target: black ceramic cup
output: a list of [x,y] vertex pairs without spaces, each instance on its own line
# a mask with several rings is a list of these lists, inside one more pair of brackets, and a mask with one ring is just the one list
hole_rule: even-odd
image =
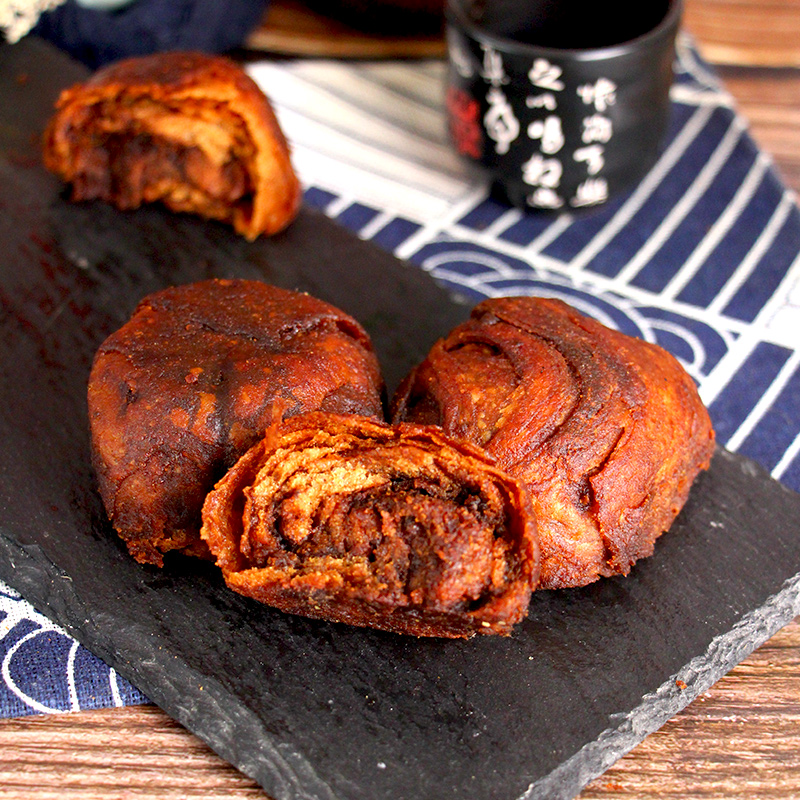
[[451,138],[458,152],[489,175],[496,195],[517,207],[561,212],[601,205],[642,178],[657,159],[668,123],[676,36],[682,14],[682,0],[660,0],[614,13],[614,4],[585,0],[448,0],[446,11],[449,60],[446,101]]

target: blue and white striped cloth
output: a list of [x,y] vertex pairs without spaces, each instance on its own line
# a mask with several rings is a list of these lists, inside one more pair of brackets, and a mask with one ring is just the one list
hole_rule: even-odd
[[[647,177],[627,195],[588,215],[552,217],[510,209],[489,199],[486,187],[473,184],[448,144],[442,108],[444,65],[440,62],[337,62],[255,63],[248,70],[272,99],[293,149],[295,166],[306,188],[305,199],[351,230],[423,268],[453,290],[476,301],[489,295],[534,294],[557,296],[613,327],[658,343],[676,354],[695,378],[713,419],[720,444],[758,460],[789,487],[800,491],[800,216],[794,195],[782,184],[769,159],[754,143],[729,94],[699,58],[687,37],[679,38],[671,129],[661,157]],[[10,716],[141,702],[144,697],[17,596],[0,584],[0,715]]]

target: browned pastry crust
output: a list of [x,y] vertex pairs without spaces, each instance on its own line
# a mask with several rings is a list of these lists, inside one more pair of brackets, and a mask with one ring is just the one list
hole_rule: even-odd
[[627,574],[635,560],[653,553],[655,539],[668,528],[683,505],[698,471],[708,466],[715,444],[710,420],[691,379],[671,354],[656,346],[609,329],[555,300],[520,297],[489,300],[477,305],[470,319],[433,346],[426,360],[407,377],[393,401],[393,419],[439,424],[448,434],[465,438],[485,448],[501,467],[524,482],[533,498],[542,552],[541,589],[585,585],[604,575]]
[[316,413],[290,418],[277,425],[234,466],[209,495],[203,508],[203,534],[231,589],[291,613],[419,636],[467,637],[477,633],[507,633],[524,617],[538,572],[538,550],[533,519],[523,487],[502,472],[479,449],[450,439],[437,428],[410,425],[390,426],[364,418]]
[[88,398],[94,462],[102,498],[114,526],[138,561],[162,565],[162,554],[173,549],[200,555],[207,552],[199,537],[202,504],[208,491],[230,466],[261,437],[276,416],[289,416],[317,409],[382,417],[382,382],[377,361],[366,333],[355,320],[332,306],[307,295],[283,290],[257,281],[211,280],[166,289],[144,298],[129,321],[103,343],[96,354],[89,381]]
[[44,160],[47,167],[71,185],[73,200],[103,199],[124,210],[159,201],[175,211],[194,213],[231,224],[248,239],[282,230],[295,217],[300,203],[300,186],[291,165],[288,146],[267,98],[242,70],[226,58],[191,52],[169,52],[123,60],[98,71],[93,77],[62,92],[44,138]]

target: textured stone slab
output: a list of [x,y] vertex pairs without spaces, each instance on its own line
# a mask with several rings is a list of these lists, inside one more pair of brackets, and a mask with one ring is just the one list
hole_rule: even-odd
[[308,210],[282,238],[248,245],[221,227],[152,210],[122,215],[98,203],[72,207],[37,161],[36,139],[59,86],[82,76],[81,69],[34,41],[0,49],[0,230],[5,248],[0,270],[3,313],[0,319],[0,576],[277,798],[452,800],[572,797],[582,786],[705,689],[798,613],[800,558],[800,496],[786,490],[749,461],[720,450],[673,528],[627,579],[606,580],[585,589],[535,594],[528,619],[510,639],[485,637],[465,642],[417,640],[283,615],[228,592],[211,565],[179,560],[162,571],[133,563],[109,528],[96,493],[88,456],[85,387],[92,355],[102,338],[124,321],[141,296],[162,286],[216,275],[258,277],[292,288],[303,288],[356,314],[374,335],[391,385],[466,311],[419,272],[341,230],[323,217]]

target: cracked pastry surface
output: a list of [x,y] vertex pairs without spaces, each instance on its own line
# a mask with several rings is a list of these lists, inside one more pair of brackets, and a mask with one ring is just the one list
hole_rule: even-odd
[[269,428],[264,439],[246,453],[209,494],[203,509],[203,535],[230,588],[281,610],[302,615],[420,636],[466,637],[478,633],[507,633],[524,617],[538,572],[538,553],[534,522],[524,490],[479,450],[466,443],[454,441],[435,428],[412,425],[391,426],[365,418],[319,412],[291,417]]
[[635,560],[652,554],[656,538],[669,527],[686,500],[696,475],[708,466],[715,446],[710,420],[692,380],[676,359],[659,347],[612,330],[556,300],[518,297],[488,300],[475,307],[470,319],[434,345],[424,362],[417,366],[404,381],[392,402],[394,420],[435,424],[451,435],[464,438],[484,448],[503,469],[523,481],[531,496],[538,526],[542,556],[541,589],[586,585],[600,577],[628,573]]
[[164,553],[175,549],[200,556],[208,553],[199,536],[203,500],[216,481],[259,438],[274,419],[319,409],[382,418],[383,383],[371,342],[359,324],[342,311],[314,297],[250,280],[210,280],[161,290],[143,299],[127,323],[107,338],[96,353],[89,380],[88,397],[93,460],[102,499],[112,523],[138,561],[162,565]]
[[87,81],[63,91],[44,135],[44,165],[71,185],[73,200],[103,199],[124,210],[159,201],[174,211],[191,213],[228,223],[248,239],[282,230],[296,215],[300,202],[300,186],[291,164],[288,145],[270,104],[257,85],[236,64],[222,57],[190,52],[168,52],[122,60],[100,70]]

